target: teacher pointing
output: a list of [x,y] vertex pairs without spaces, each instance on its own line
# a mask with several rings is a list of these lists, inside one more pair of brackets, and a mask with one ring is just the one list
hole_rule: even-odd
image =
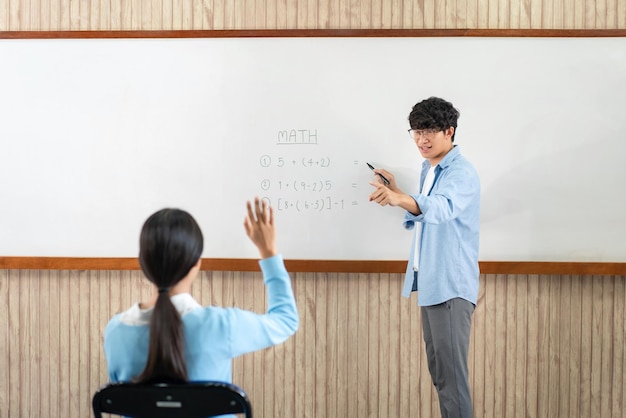
[[409,195],[398,188],[393,174],[383,169],[374,169],[375,173],[388,179],[388,184],[378,181],[369,182],[375,188],[369,199],[383,206],[396,206],[405,209],[404,227],[415,230],[402,293],[407,298],[413,290],[418,292],[418,304],[421,308],[422,330],[431,378],[438,394],[442,418],[468,418],[473,416],[468,374],[468,352],[472,315],[477,302],[479,282],[478,256],[479,238],[480,181],[472,164],[461,155],[459,147],[454,143],[459,113],[452,104],[440,98],[431,97],[416,104],[409,114],[409,133],[425,160],[422,165],[419,191]]

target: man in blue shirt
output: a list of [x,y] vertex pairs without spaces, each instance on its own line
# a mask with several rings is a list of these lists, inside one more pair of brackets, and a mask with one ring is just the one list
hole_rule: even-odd
[[404,227],[415,231],[402,293],[407,298],[412,291],[418,291],[418,303],[421,307],[422,327],[429,369],[433,383],[438,393],[442,418],[472,418],[472,406],[468,375],[468,351],[472,315],[478,298],[479,276],[478,259],[479,237],[480,182],[476,170],[461,154],[454,142],[459,113],[452,104],[440,98],[432,97],[416,104],[409,115],[410,133],[425,160],[422,167],[419,191],[413,194],[404,193],[396,184],[393,174],[383,169],[373,170],[390,181],[388,185],[378,181],[369,183],[376,188],[369,199],[381,205],[397,206],[406,210]]

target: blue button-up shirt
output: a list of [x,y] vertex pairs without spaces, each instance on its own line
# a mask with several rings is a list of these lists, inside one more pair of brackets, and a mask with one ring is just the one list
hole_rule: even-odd
[[[412,195],[422,212],[418,217],[408,211],[403,223],[406,229],[413,229],[416,222],[422,222],[422,230],[419,254],[419,271],[417,276],[418,306],[429,306],[442,303],[453,298],[462,298],[476,304],[478,295],[479,279],[478,254],[479,248],[480,200],[480,183],[478,175],[472,164],[461,155],[459,147],[455,146],[440,162],[435,168],[435,178],[433,186],[426,195],[418,194]],[[402,295],[409,298],[414,282],[413,260],[415,249],[414,237],[408,263]],[[420,189],[430,165],[429,161],[425,160],[422,167]]]

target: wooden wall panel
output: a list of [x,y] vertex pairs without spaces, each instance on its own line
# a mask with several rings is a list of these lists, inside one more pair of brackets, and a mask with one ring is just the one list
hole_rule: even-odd
[[626,2],[622,0],[427,0],[414,1],[406,0],[236,0],[54,0],[32,0],[28,2],[17,0],[0,0],[0,30],[171,30],[204,29],[441,29],[449,28],[496,29],[626,29]]
[[[399,274],[292,273],[302,328],[285,344],[235,359],[233,381],[248,390],[258,417],[349,417],[439,416],[437,400],[429,377],[421,335],[420,314],[414,295],[409,301],[399,296],[402,278]],[[474,315],[469,357],[472,391],[477,417],[624,417],[626,340],[625,310],[626,276],[482,275],[479,303]],[[102,332],[110,316],[150,293],[150,287],[138,271],[96,271],[0,270],[0,418],[38,416],[61,417],[89,417],[91,395],[108,379],[102,347]],[[262,312],[267,302],[260,272],[202,272],[192,292],[202,303],[235,306]]]

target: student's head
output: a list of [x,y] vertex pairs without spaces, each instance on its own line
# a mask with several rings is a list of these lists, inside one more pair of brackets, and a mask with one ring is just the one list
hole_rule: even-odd
[[197,265],[203,249],[203,235],[198,225],[190,213],[177,209],[162,209],[149,217],[144,223],[140,237],[140,250],[139,259],[142,270],[146,276],[158,289],[158,297],[151,317],[149,354],[145,369],[135,380],[142,381],[166,380],[171,381],[187,381],[187,371],[184,353],[184,335],[181,317],[171,301],[169,294],[170,289],[186,277],[193,267]]
[[445,131],[451,127],[453,128],[451,140],[454,141],[457,126],[457,122],[460,115],[459,111],[449,102],[443,99],[436,97],[431,97],[416,104],[412,109],[408,117],[409,123],[411,129],[420,131],[427,130]]
[[140,252],[139,259],[142,270],[148,279],[159,289],[170,288],[177,284],[199,260],[203,249],[203,238],[202,233],[195,219],[188,213],[179,209],[162,209],[149,217],[144,223],[140,237]]

